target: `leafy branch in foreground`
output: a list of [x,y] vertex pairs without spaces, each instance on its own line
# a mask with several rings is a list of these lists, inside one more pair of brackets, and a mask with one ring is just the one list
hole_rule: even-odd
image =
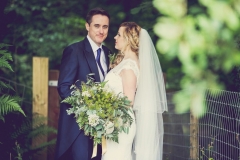
[[[21,100],[20,98],[16,96],[12,96],[7,94],[2,93],[0,97],[0,119],[4,121],[4,116],[9,113],[12,112],[16,111],[22,113],[25,117],[25,114],[21,107],[20,106],[18,102]],[[11,54],[5,49],[4,48],[10,45],[0,43],[0,69],[2,70],[7,69],[13,72],[12,68],[8,62],[13,60]],[[15,90],[11,86],[3,81],[0,80],[0,90],[1,92],[5,90],[3,89],[8,89]]]
[[24,111],[23,111],[18,103],[17,98],[9,95],[2,95],[0,98],[0,107],[1,105],[0,112],[0,119],[4,120],[4,115],[5,115],[11,112],[16,111],[17,111],[23,114],[24,115],[25,115]]

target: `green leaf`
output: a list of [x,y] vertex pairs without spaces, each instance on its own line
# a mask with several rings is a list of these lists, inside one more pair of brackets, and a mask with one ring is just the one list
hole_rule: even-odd
[[96,130],[100,130],[104,127],[100,124],[96,126],[95,128]]
[[9,70],[13,72],[12,68],[9,63],[8,61],[9,60],[5,58],[7,57],[0,57],[0,68],[4,68],[2,67],[6,68],[10,69]]
[[100,138],[101,138],[104,132],[100,131],[97,132],[97,137]]
[[131,9],[130,13],[131,11],[131,14],[136,14],[140,12],[141,8],[142,7],[138,7]]
[[17,102],[17,100],[12,97],[8,95],[4,95],[0,97],[0,116],[3,116],[11,112],[17,111],[21,113],[25,116],[26,116],[24,112],[21,108]]
[[10,85],[2,81],[0,81],[0,91],[4,89],[10,89],[14,91],[14,88]]

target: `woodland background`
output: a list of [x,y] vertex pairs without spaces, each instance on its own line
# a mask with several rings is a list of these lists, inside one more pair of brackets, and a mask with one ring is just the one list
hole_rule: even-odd
[[[0,5],[0,43],[9,44],[7,49],[11,54],[14,60],[9,62],[14,72],[3,68],[0,71],[0,77],[31,88],[32,86],[32,56],[49,57],[49,70],[58,70],[60,65],[61,57],[63,49],[70,44],[82,40],[87,34],[85,27],[85,17],[88,11],[95,7],[101,7],[108,11],[111,16],[110,25],[108,36],[104,43],[109,48],[114,52],[118,52],[114,49],[114,37],[118,30],[120,24],[125,21],[133,21],[139,24],[143,28],[147,29],[156,47],[161,65],[166,77],[166,88],[168,92],[186,89],[188,90],[187,94],[181,94],[176,100],[187,102],[175,108],[180,111],[188,111],[190,103],[198,104],[202,99],[205,89],[213,88],[236,92],[240,92],[240,55],[239,51],[240,45],[240,2],[236,0],[129,0],[90,0],[92,1],[81,0],[1,0]],[[6,134],[0,130],[0,146],[4,148],[3,152],[12,152],[12,149],[17,150],[16,139],[13,138],[7,142],[10,146],[2,145],[6,140],[6,135],[11,133],[22,125],[25,120],[19,115],[11,114],[5,117],[5,122],[0,124],[0,128],[5,127]],[[24,101],[32,102],[32,90],[27,88],[24,92]],[[31,104],[21,105],[26,115],[32,115]],[[18,139],[18,143],[26,144],[26,149],[31,144],[28,137],[28,143]],[[201,111],[201,105],[195,105],[196,112]],[[27,149],[15,153],[26,153]],[[189,45],[181,47],[186,41]],[[17,92],[17,88],[13,86]],[[25,146],[21,146],[23,150]]]
[[[64,0],[2,0],[0,7],[1,16],[0,19],[0,42],[3,43],[10,44],[9,50],[13,56],[13,60],[12,64],[14,72],[5,74],[6,78],[9,78],[17,82],[31,86],[32,66],[32,56],[40,56],[49,57],[50,63],[49,69],[59,69],[62,52],[65,47],[70,44],[83,39],[87,33],[85,27],[85,19],[86,14],[91,8],[99,6],[104,8],[110,13],[111,17],[109,32],[107,39],[105,41],[105,45],[109,47],[113,52],[117,52],[114,48],[114,41],[113,37],[116,35],[120,23],[127,21],[133,21],[137,23],[142,27],[148,30],[155,44],[159,37],[154,33],[153,28],[157,22],[157,18],[161,16],[161,13],[153,6],[152,1],[148,0],[91,0],[93,1],[77,0],[70,1]],[[170,56],[159,53],[159,57],[163,70],[166,74],[167,80],[167,90],[178,90],[181,88],[179,83],[183,73],[181,69],[182,65],[177,57],[169,58]],[[214,71],[220,75],[219,80],[225,84],[227,90],[235,91],[239,91],[240,89],[239,83],[234,82],[240,77],[237,77],[239,72],[236,66],[229,73],[224,73],[219,70]],[[193,6],[201,8],[197,0],[190,0],[188,3],[188,8]],[[236,43],[240,41],[240,39],[237,34],[235,37]]]

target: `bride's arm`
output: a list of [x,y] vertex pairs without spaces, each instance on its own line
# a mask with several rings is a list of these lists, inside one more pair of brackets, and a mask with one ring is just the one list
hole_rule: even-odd
[[134,70],[128,69],[123,69],[120,73],[121,79],[122,77],[123,90],[123,94],[128,97],[128,98],[131,102],[131,107],[133,104],[135,95],[136,87],[137,80],[136,76],[133,71]]

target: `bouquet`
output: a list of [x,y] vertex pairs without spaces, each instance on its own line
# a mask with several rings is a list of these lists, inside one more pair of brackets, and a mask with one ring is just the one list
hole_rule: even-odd
[[86,135],[90,136],[94,141],[94,145],[102,143],[102,137],[118,142],[118,137],[119,133],[123,132],[128,133],[133,120],[128,111],[133,112],[129,107],[130,106],[130,102],[126,96],[122,96],[122,94],[116,94],[110,90],[105,86],[107,82],[103,82],[99,83],[93,81],[93,79],[88,77],[88,81],[86,83],[82,82],[79,90],[75,84],[71,86],[72,91],[71,95],[62,101],[71,105],[72,107],[67,110],[68,115],[73,114],[80,129],[82,129]]

